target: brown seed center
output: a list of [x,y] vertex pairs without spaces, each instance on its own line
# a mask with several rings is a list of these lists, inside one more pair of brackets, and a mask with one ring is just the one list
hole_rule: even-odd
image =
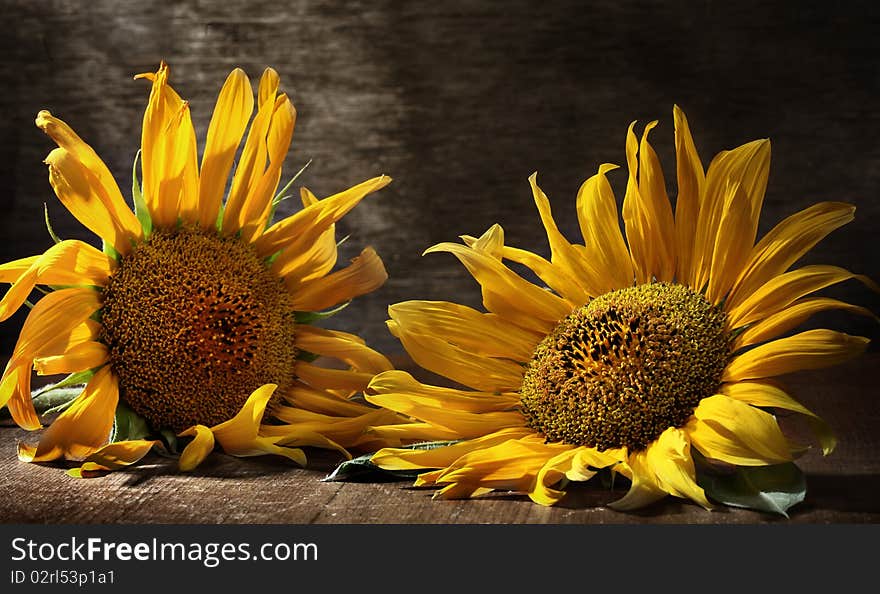
[[167,428],[180,431],[194,424],[215,425],[237,414],[253,390],[267,383],[277,383],[276,400],[283,388],[292,382],[296,355],[293,314],[289,295],[282,281],[270,271],[249,245],[235,238],[222,238],[213,233],[187,229],[155,230],[150,239],[123,258],[105,290],[102,311],[102,340],[109,346],[111,367],[119,378],[121,397],[132,409],[150,422],[154,429]]

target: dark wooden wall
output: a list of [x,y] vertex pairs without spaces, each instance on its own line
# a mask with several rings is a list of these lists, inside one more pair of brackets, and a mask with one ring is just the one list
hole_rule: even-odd
[[[674,102],[685,108],[705,164],[715,152],[762,136],[773,139],[773,160],[761,231],[782,217],[820,200],[845,200],[857,205],[857,220],[825,241],[804,261],[839,264],[880,279],[876,244],[880,206],[880,151],[878,118],[880,9],[870,2],[597,1],[413,2],[365,1],[332,3],[225,0],[170,2],[155,0],[3,0],[0,54],[0,262],[40,252],[51,244],[42,222],[45,202],[58,235],[92,240],[60,206],[49,187],[42,159],[52,145],[32,124],[38,109],[47,108],[70,123],[102,156],[127,190],[149,84],[131,78],[168,60],[176,89],[190,100],[198,131],[203,134],[219,86],[230,69],[241,65],[255,80],[266,65],[276,67],[300,114],[286,170],[290,175],[311,158],[301,182],[323,196],[380,173],[393,175],[395,183],[357,208],[339,227],[340,235],[352,234],[342,253],[347,259],[369,243],[384,257],[391,278],[384,288],[352,305],[334,324],[360,333],[372,344],[392,354],[400,348],[384,327],[386,304],[406,298],[438,298],[477,303],[477,288],[451,255],[419,256],[427,246],[502,223],[510,243],[548,253],[526,179],[535,170],[568,237],[575,238],[574,196],[578,186],[603,162],[624,164],[624,134],[630,121],[661,120],[652,138],[673,183],[671,110]],[[852,282],[833,293],[880,311],[878,297]],[[837,328],[878,338],[877,324],[868,320],[834,317]],[[20,315],[0,327],[0,346],[8,352],[23,319]],[[611,178],[621,199],[626,175],[622,169]]]

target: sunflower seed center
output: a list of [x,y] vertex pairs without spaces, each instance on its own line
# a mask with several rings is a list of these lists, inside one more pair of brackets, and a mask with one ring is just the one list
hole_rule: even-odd
[[715,393],[729,358],[730,338],[725,329],[726,313],[686,286],[664,283],[651,283],[614,291],[598,297],[563,320],[554,331],[540,343],[527,367],[521,390],[521,407],[530,427],[546,436],[548,441],[605,449],[624,446],[634,451],[643,449],[669,427],[680,427],[686,422],[701,399]]
[[272,273],[249,245],[236,238],[221,238],[215,233],[185,229],[155,230],[150,239],[122,259],[103,294],[101,339],[109,346],[110,363],[119,380],[121,397],[132,409],[150,422],[154,429],[167,428],[180,431],[194,424],[212,426],[235,416],[253,390],[267,383],[277,383],[281,389],[292,382],[296,355],[292,309],[289,294],[280,279]]

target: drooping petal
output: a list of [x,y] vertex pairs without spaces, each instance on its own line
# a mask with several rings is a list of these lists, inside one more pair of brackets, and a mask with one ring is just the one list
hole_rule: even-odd
[[722,381],[731,382],[772,377],[802,370],[816,369],[839,364],[862,353],[867,347],[870,339],[825,329],[815,329],[802,332],[793,336],[781,338],[755,347],[735,357],[723,372]]
[[35,357],[56,355],[64,352],[72,345],[92,339],[96,334],[96,324],[88,323],[88,319],[100,306],[98,292],[85,288],[70,288],[52,292],[42,298],[30,312],[24,323],[0,383],[0,406],[8,406],[11,416],[20,427],[30,430],[38,429],[41,425],[33,405],[30,392],[32,363]]
[[201,464],[214,449],[215,441],[214,435],[212,431],[209,427],[202,425],[195,425],[178,434],[182,437],[193,437],[192,441],[185,447],[178,461],[178,466],[181,471],[186,472],[191,471]]
[[524,265],[531,270],[551,289],[565,299],[573,309],[581,306],[588,302],[590,297],[586,290],[561,267],[550,262],[540,256],[529,251],[508,246],[503,246],[502,251],[502,258]]
[[428,449],[414,449],[384,448],[375,453],[370,459],[372,463],[384,469],[395,470],[444,469],[467,453],[487,448],[514,439],[518,439],[533,434],[532,430],[524,427],[520,428],[504,429],[474,439],[466,440],[446,446]]
[[306,459],[302,450],[295,448],[290,448],[277,445],[278,438],[263,437],[259,434],[261,422],[268,402],[277,387],[275,384],[267,384],[257,389],[251,394],[239,413],[231,419],[211,428],[214,437],[226,453],[235,456],[243,457],[270,454],[280,455],[288,458],[301,465],[305,465]]
[[[107,241],[120,253],[126,254],[132,242],[142,239],[141,227],[134,214],[128,207],[110,171],[91,146],[86,143],[63,121],[53,116],[49,111],[43,110],[38,113],[35,124],[56,142],[64,156],[56,155],[57,163],[50,163],[50,182],[55,176],[65,195],[57,195],[72,214],[88,228]],[[53,165],[58,173],[52,174]]]
[[25,462],[42,462],[60,459],[75,460],[83,460],[108,443],[119,398],[117,380],[111,372],[109,367],[104,367],[96,372],[83,391],[65,411],[61,413],[43,433],[38,444],[19,444],[19,458]]
[[119,470],[139,461],[155,447],[162,447],[161,442],[157,440],[130,440],[126,441],[110,443],[88,456],[80,467],[69,470],[67,474],[78,479],[86,475],[82,473]]
[[340,417],[348,417],[359,416],[375,409],[360,402],[349,400],[329,391],[318,389],[297,381],[290,387],[286,389],[283,395],[285,400],[297,408]]
[[106,190],[91,171],[83,166],[71,153],[61,147],[50,152],[44,161],[48,166],[50,183],[59,199],[77,220],[121,254],[127,254],[135,241],[142,237],[142,229],[134,214],[123,201],[117,202],[108,195]]
[[61,355],[34,358],[34,368],[39,375],[54,375],[71,373],[96,368],[108,362],[108,347],[103,342],[90,341],[73,345]]
[[391,370],[376,375],[369,384],[369,390],[376,394],[402,394],[428,406],[449,408],[472,413],[482,413],[513,410],[519,403],[519,394],[514,392],[503,393],[470,391],[430,385],[419,382],[408,373],[400,370]]
[[211,228],[216,225],[228,178],[236,152],[253,111],[254,102],[253,91],[247,76],[243,70],[236,68],[228,76],[220,92],[207,130],[206,143],[202,159],[199,183],[199,221],[202,228]]
[[0,321],[6,320],[21,307],[36,285],[76,286],[83,285],[104,286],[115,266],[107,255],[87,244],[77,240],[66,240],[52,246],[43,254],[30,261],[30,266],[17,277],[0,302]]
[[626,462],[618,466],[617,470],[630,478],[631,482],[630,488],[624,496],[608,505],[612,509],[619,511],[630,511],[642,508],[659,500],[668,495],[657,482],[656,476],[651,470],[646,451],[641,451],[630,454]]
[[[301,246],[305,249],[287,249],[282,251],[272,263],[272,270],[280,277],[290,277],[297,284],[325,276],[336,265],[338,257],[338,247],[335,232],[335,225],[331,225],[317,237],[311,246]],[[301,188],[301,194],[306,208],[318,202],[317,198],[306,188]]]
[[657,485],[665,492],[678,497],[690,499],[696,502],[707,510],[712,508],[702,488],[697,485],[694,463],[690,450],[691,446],[686,433],[681,429],[670,427],[661,434],[659,438],[648,446],[646,456],[646,461],[650,471],[653,472]]
[[320,311],[348,301],[358,296],[366,294],[382,286],[388,277],[382,261],[373,248],[369,247],[363,250],[360,255],[354,258],[349,266],[323,277],[297,283],[298,279],[288,279],[288,287],[292,294],[293,307],[298,311]]
[[695,410],[694,415],[684,429],[693,446],[708,458],[743,466],[757,466],[787,462],[792,460],[791,449],[776,420],[772,415],[751,406],[742,401],[723,395],[716,395],[702,400]]
[[828,425],[818,416],[795,400],[778,386],[768,381],[746,381],[730,384],[721,385],[720,392],[730,397],[757,407],[766,407],[779,408],[796,412],[807,416],[820,443],[824,454],[829,454],[834,448],[836,444],[836,438]]
[[676,243],[676,277],[680,282],[694,287],[693,268],[696,229],[700,211],[705,182],[705,173],[694,143],[685,114],[676,104],[673,111],[675,130],[675,143],[677,182],[677,190],[675,217]]
[[544,505],[556,505],[565,495],[565,491],[553,488],[562,478],[574,481],[586,481],[592,478],[596,473],[600,469],[615,465],[621,461],[611,453],[599,452],[591,448],[580,447],[563,451],[546,462],[537,475],[533,490],[529,492],[529,497],[537,503]]
[[316,388],[324,390],[340,390],[347,393],[353,393],[363,390],[369,383],[374,374],[353,370],[328,368],[298,360],[296,367],[296,376],[301,380]]
[[778,224],[757,243],[751,252],[749,260],[727,300],[728,308],[735,308],[767,282],[783,273],[808,251],[831,232],[853,220],[855,208],[848,204],[836,202],[822,202],[805,209],[785,219]]

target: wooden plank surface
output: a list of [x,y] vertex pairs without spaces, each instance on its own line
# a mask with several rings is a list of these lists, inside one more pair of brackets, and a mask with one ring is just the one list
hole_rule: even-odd
[[[357,333],[389,356],[403,357],[400,345],[384,328],[387,304],[407,299],[447,299],[475,306],[479,291],[453,257],[420,256],[426,247],[502,223],[511,244],[549,254],[525,178],[537,170],[562,231],[577,238],[574,198],[579,185],[603,162],[624,164],[624,134],[631,121],[661,120],[652,136],[674,197],[672,103],[685,108],[705,165],[716,152],[756,138],[772,138],[773,163],[760,231],[819,200],[844,200],[857,205],[857,220],[824,241],[801,262],[837,264],[880,279],[876,245],[880,181],[878,23],[880,8],[870,1],[829,7],[823,2],[666,2],[612,1],[403,3],[387,1],[325,2],[109,0],[2,0],[6,26],[0,38],[0,188],[0,262],[42,252],[51,244],[43,222],[44,203],[58,235],[96,242],[53,197],[42,161],[52,145],[32,124],[37,110],[47,108],[70,123],[99,152],[125,190],[138,144],[148,85],[131,78],[168,60],[176,88],[187,98],[201,139],[218,89],[229,70],[241,65],[255,81],[266,65],[277,69],[300,114],[286,174],[313,160],[300,181],[323,196],[383,172],[396,181],[352,212],[339,224],[342,262],[372,244],[387,263],[389,282],[332,320],[331,327]],[[147,466],[84,482],[67,478],[57,467],[20,464],[14,446],[26,433],[4,426],[0,430],[0,522],[291,523],[455,522],[586,523],[648,522],[739,523],[777,521],[752,512],[707,512],[672,501],[639,515],[621,515],[600,507],[609,494],[581,488],[565,505],[546,509],[506,495],[481,501],[440,502],[398,483],[344,484],[320,482],[336,460],[315,453],[309,470],[270,460],[242,462],[219,455],[193,475],[180,476],[166,460],[154,457]],[[838,430],[842,444],[829,459],[811,454],[802,461],[810,480],[809,500],[797,508],[791,522],[877,522],[880,497],[878,351],[874,347],[866,357],[828,372],[813,372],[792,378],[798,395]],[[812,323],[880,339],[874,320],[828,313]],[[880,297],[857,283],[847,283],[827,293],[880,312]],[[0,325],[0,354],[9,355],[24,317],[20,314]],[[626,171],[611,174],[618,200],[622,199]]]

